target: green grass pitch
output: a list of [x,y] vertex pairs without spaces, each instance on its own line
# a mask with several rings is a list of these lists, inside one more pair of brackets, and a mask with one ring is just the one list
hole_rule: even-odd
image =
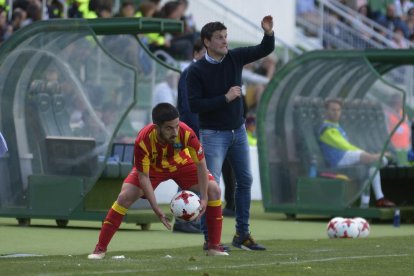
[[[0,275],[296,275],[300,274],[307,275],[411,275],[414,268],[414,224],[403,223],[400,228],[394,228],[390,222],[371,223],[371,235],[365,239],[328,239],[325,231],[328,218],[320,218],[300,217],[295,221],[286,220],[283,215],[264,213],[259,202],[255,202],[252,209],[251,230],[254,238],[267,247],[267,252],[246,252],[232,247],[231,255],[226,257],[207,257],[202,250],[202,235],[192,234],[171,233],[159,223],[153,224],[150,231],[142,231],[133,224],[123,224],[109,246],[107,257],[103,260],[93,261],[86,258],[93,248],[98,238],[100,222],[70,221],[67,228],[57,228],[52,220],[32,220],[31,227],[19,227],[13,218],[0,218]],[[234,232],[234,218],[224,218],[223,242],[229,245]],[[8,257],[14,254],[29,254],[42,255],[35,257]]]

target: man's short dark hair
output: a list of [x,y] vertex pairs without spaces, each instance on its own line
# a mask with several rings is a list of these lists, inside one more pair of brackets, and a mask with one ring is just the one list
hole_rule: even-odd
[[335,103],[339,105],[342,109],[343,104],[342,100],[334,98],[330,99],[325,100],[324,105],[325,109],[328,109],[331,103]]
[[227,30],[226,26],[223,23],[219,22],[210,22],[203,26],[203,27],[201,30],[201,40],[204,45],[204,39],[211,40],[211,38],[214,32],[216,31]]
[[161,126],[164,122],[171,121],[179,117],[179,113],[176,107],[168,103],[160,103],[154,107],[152,111],[152,119],[153,123],[159,126]]

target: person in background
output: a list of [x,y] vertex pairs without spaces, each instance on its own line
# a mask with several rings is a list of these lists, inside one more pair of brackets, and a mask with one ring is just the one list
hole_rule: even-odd
[[[326,118],[319,130],[319,144],[324,157],[330,167],[338,167],[349,166],[358,164],[373,165],[377,162],[380,162],[385,165],[387,162],[386,158],[380,159],[381,155],[380,153],[369,153],[350,143],[344,129],[339,125],[342,109],[342,101],[335,99],[328,99],[325,103]],[[395,204],[391,201],[384,197],[381,186],[381,181],[379,172],[377,172],[374,177],[372,182],[372,186],[376,199],[375,207],[395,207]],[[369,196],[362,196],[361,201],[361,206],[368,205],[369,201]],[[376,172],[376,168],[372,166],[369,169],[369,176]]]
[[[188,125],[195,133],[198,137],[199,128],[198,123],[198,114],[191,112],[188,103],[188,95],[185,83],[188,71],[188,67],[183,70],[180,76],[178,83],[178,95],[177,108],[180,114],[180,121]],[[201,233],[200,225],[200,221],[185,222],[176,220],[173,226],[173,231],[179,232],[192,233]],[[205,52],[205,48],[200,41],[196,41],[193,48],[193,62],[195,62],[204,56]]]
[[[389,103],[391,108],[386,109],[385,112],[386,114],[388,131],[391,132],[399,122],[401,120],[403,112],[403,105],[402,96],[398,94],[395,94],[390,97]],[[405,117],[404,120],[398,127],[394,133],[391,138],[391,143],[393,147],[397,150],[408,150],[411,142],[410,137],[410,126],[407,117]]]
[[[227,156],[235,173],[236,179],[235,201],[236,209],[236,231],[232,242],[233,246],[247,250],[265,250],[265,247],[255,242],[250,233],[249,229],[252,177],[248,144],[245,126],[244,107],[242,96],[242,72],[244,65],[251,63],[270,54],[274,49],[275,40],[273,30],[273,16],[265,16],[260,23],[264,33],[264,37],[259,45],[248,47],[242,47],[228,50],[227,29],[222,22],[211,22],[204,25],[201,31],[201,39],[207,50],[204,57],[190,66],[187,77],[187,86],[191,111],[199,113],[200,138],[204,148],[207,165],[217,182],[219,182],[224,160]],[[205,239],[209,240],[204,229]]]
[[88,255],[88,259],[100,260],[104,258],[111,239],[118,229],[129,207],[137,200],[144,197],[148,200],[154,212],[169,231],[171,226],[165,214],[158,204],[154,192],[158,185],[162,182],[172,179],[184,190],[192,190],[200,193],[200,215],[206,214],[209,239],[207,255],[214,256],[224,256],[228,255],[220,245],[222,226],[221,192],[219,187],[207,168],[204,156],[204,151],[195,133],[185,124],[179,121],[179,112],[174,106],[168,103],[161,103],[153,108],[152,113],[153,123],[149,124],[142,129],[137,136],[134,148],[134,164],[132,170],[125,179],[117,199],[110,209],[103,223],[100,233],[98,242],[93,253]]
[[134,2],[130,0],[127,0],[123,1],[120,9],[118,13],[118,14],[114,15],[117,17],[129,17],[127,18],[135,17],[136,15],[136,8]]
[[[186,79],[188,71],[188,66],[181,74],[178,84],[178,101],[177,105],[180,115],[180,121],[186,123],[189,127],[193,129],[198,138],[199,136],[199,129],[198,114],[191,112],[188,101],[188,92],[186,86]],[[223,210],[223,216],[234,216],[234,196],[235,178],[231,167],[227,159],[226,160],[223,165],[223,177],[225,188],[225,196],[226,206]],[[191,233],[200,233],[200,223],[196,221],[187,223],[186,222],[176,221],[173,227],[173,231],[177,231]],[[196,41],[193,48],[193,63],[204,57],[206,50],[200,39]]]
[[256,129],[256,119],[254,115],[250,115],[246,118],[246,122],[245,122],[248,140],[249,145],[252,146],[257,146]]

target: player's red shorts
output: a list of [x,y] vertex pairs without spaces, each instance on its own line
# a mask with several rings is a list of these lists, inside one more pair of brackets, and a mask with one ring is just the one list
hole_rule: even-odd
[[[197,169],[195,163],[190,164],[185,166],[179,167],[177,171],[173,172],[169,172],[163,173],[152,171],[150,169],[149,177],[154,191],[161,182],[166,181],[170,179],[174,180],[181,189],[186,190],[192,186],[198,184]],[[123,183],[129,183],[141,188],[139,181],[138,172],[134,166],[131,171],[125,179]],[[210,172],[208,172],[208,176],[209,180],[214,180],[214,178]]]

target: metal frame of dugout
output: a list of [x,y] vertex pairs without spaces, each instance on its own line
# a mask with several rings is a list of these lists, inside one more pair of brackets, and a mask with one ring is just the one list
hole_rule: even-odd
[[[119,193],[122,181],[132,167],[131,145],[127,143],[115,143],[120,134],[135,138],[138,129],[148,123],[150,119],[152,89],[157,80],[163,80],[166,72],[179,70],[167,65],[152,55],[136,34],[171,32],[183,32],[182,23],[178,21],[141,18],[112,18],[87,20],[79,19],[39,21],[19,30],[0,46],[0,127],[9,147],[9,152],[0,159],[0,216],[17,218],[20,225],[29,225],[32,218],[55,219],[58,226],[66,226],[69,220],[92,220],[103,221],[108,210]],[[133,206],[125,217],[124,222],[140,225],[143,230],[149,229],[151,223],[159,221],[145,200],[140,200],[141,204]]]
[[[263,203],[266,212],[281,212],[292,218],[299,214],[310,214],[326,216],[362,217],[385,220],[393,218],[394,209],[375,208],[375,200],[372,190],[370,205],[366,208],[360,208],[359,200],[362,193],[368,189],[373,178],[368,172],[368,168],[358,165],[335,169],[328,167],[318,144],[319,129],[324,119],[324,101],[329,98],[338,98],[343,100],[341,123],[352,143],[371,152],[392,152],[394,163],[382,168],[378,164],[373,167],[380,172],[383,191],[386,197],[397,203],[403,219],[412,220],[414,216],[414,199],[413,194],[414,168],[407,163],[407,149],[401,150],[392,145],[390,138],[404,122],[407,113],[412,119],[412,109],[408,104],[400,106],[402,113],[399,118],[398,124],[391,128],[386,124],[391,108],[389,98],[398,97],[407,104],[405,86],[412,87],[414,50],[383,50],[337,51],[317,51],[307,53],[294,59],[278,71],[268,85],[261,99],[257,117],[258,146]],[[310,178],[309,171],[312,164],[317,164],[317,175]],[[412,76],[408,79],[401,79],[403,75]]]

